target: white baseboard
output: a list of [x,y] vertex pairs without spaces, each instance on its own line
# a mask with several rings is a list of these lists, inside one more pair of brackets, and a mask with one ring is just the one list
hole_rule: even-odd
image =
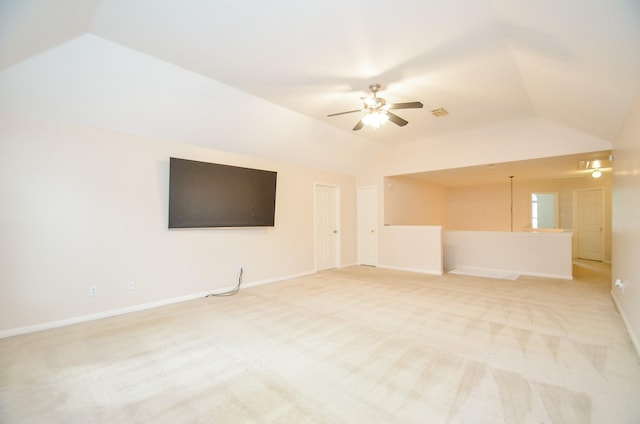
[[0,332],[0,339],[13,336],[51,329],[71,325],[125,314],[182,302],[195,299],[206,296],[207,292],[196,293],[169,299],[123,308],[116,309],[92,314],[83,315],[75,317],[27,326],[21,327]]
[[[209,294],[226,292],[231,290],[236,286],[232,286],[205,292],[195,293],[168,299],[122,308],[91,314],[27,326],[1,331],[0,332],[0,339],[25,334],[66,326],[95,320],[141,311],[200,298],[204,297]],[[305,276],[315,273],[312,271],[301,273],[243,284],[241,288],[247,288]]]
[[[557,274],[537,273],[525,272],[520,272],[521,275],[533,277],[549,278],[553,279],[572,280],[573,280],[573,276],[571,275]],[[514,271],[517,272],[519,271]]]
[[443,274],[442,271],[423,269],[412,268],[384,265],[378,264],[377,267],[382,268],[394,270],[412,272],[425,274],[432,275],[437,275],[439,276]]
[[513,271],[509,271],[494,269],[483,268],[473,267],[456,267],[448,271],[448,273],[461,275],[465,275],[483,277],[489,278],[511,280],[517,280],[521,274]]
[[315,271],[308,271],[300,273],[268,279],[257,281],[251,283],[243,284],[242,287],[247,288],[283,281],[302,277],[310,275],[315,274]]
[[[447,271],[448,273],[470,275],[485,276],[491,278],[504,278],[500,275],[515,275],[546,278],[570,280],[574,279],[572,275],[542,273],[535,273],[526,271],[499,269],[470,266],[457,266]],[[510,277],[505,279],[511,279]]]
[[623,308],[621,307],[620,302],[614,290],[610,292],[613,299],[615,305],[622,318],[633,345],[639,357],[640,355],[640,343],[638,339],[634,333],[625,313]]

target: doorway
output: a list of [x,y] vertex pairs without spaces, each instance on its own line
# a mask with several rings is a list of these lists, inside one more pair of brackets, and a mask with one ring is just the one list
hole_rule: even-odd
[[559,210],[558,193],[545,193],[535,192],[531,194],[531,229],[554,229],[559,228]]
[[339,187],[330,185],[315,184],[315,259],[316,271],[320,271],[338,267],[339,249],[339,204],[338,199]]
[[604,242],[604,190],[601,188],[592,188],[594,189],[576,190],[574,195],[576,200],[577,218],[576,224],[577,238],[577,258],[601,261],[603,260]]
[[376,266],[377,262],[377,186],[367,186],[365,187],[359,187],[357,193],[357,206],[358,210],[357,215],[358,219],[357,223],[358,227],[358,263],[362,265]]

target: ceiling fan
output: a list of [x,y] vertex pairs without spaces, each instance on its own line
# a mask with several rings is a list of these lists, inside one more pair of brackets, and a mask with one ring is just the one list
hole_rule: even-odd
[[358,112],[365,112],[364,116],[353,128],[354,131],[362,129],[366,125],[376,128],[389,120],[399,126],[404,126],[408,124],[408,121],[388,111],[394,109],[403,109],[422,108],[423,104],[417,101],[415,102],[395,103],[387,104],[385,99],[377,97],[377,93],[380,89],[380,84],[373,84],[368,87],[372,91],[372,95],[367,97],[362,97],[364,104],[362,109],[336,113],[327,115],[329,117]]

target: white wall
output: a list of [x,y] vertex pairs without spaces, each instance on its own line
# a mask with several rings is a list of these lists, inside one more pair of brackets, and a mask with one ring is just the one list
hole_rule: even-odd
[[[0,250],[0,335],[34,326],[189,296],[233,286],[236,281],[236,266],[244,265],[246,284],[270,281],[314,271],[313,212],[313,189],[316,182],[340,185],[341,198],[341,264],[351,264],[356,262],[355,223],[355,178],[222,151],[80,126],[37,119],[18,114],[0,113]],[[278,171],[275,228],[236,229],[167,230],[168,177],[170,156]],[[88,297],[89,285],[98,286],[98,296]],[[136,280],[136,290],[127,290],[128,280]]]
[[533,233],[521,232],[479,231],[445,231],[443,235],[444,251],[444,269],[449,271],[457,267],[480,270],[507,272],[512,272],[517,274],[562,279],[572,279],[572,233],[568,232]]
[[185,69],[91,34],[85,34],[43,52],[0,72],[0,108],[30,115],[144,136],[228,151],[347,174],[355,174],[360,165],[368,163],[381,149],[380,145],[350,131],[341,131],[331,126]]
[[378,266],[387,268],[438,275],[443,274],[442,249],[442,228],[438,226],[384,226],[379,233],[379,255]]
[[612,294],[633,340],[636,349],[640,354],[640,213],[640,93],[639,93],[620,133],[614,144],[613,180],[612,197],[612,237],[613,241],[612,254],[612,280],[621,279],[624,284],[623,288],[612,287]]
[[[429,137],[425,141],[397,144],[385,150],[369,168],[361,173],[361,178],[370,177],[376,174],[386,176],[478,165],[489,164],[604,150],[608,150],[612,147],[610,142],[572,129],[542,118],[532,118],[477,129],[472,131],[465,131],[437,137]],[[364,179],[361,184],[367,184]]]

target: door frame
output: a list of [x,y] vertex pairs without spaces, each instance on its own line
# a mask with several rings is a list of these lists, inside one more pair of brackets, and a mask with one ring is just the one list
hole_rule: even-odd
[[375,216],[374,224],[375,238],[373,264],[364,264],[371,266],[378,266],[378,244],[379,240],[378,223],[378,201],[379,191],[377,185],[368,185],[366,186],[361,186],[357,187],[356,195],[357,205],[357,230],[356,228],[357,237],[356,241],[357,245],[357,258],[358,264],[362,265],[363,263],[361,250],[362,240],[361,241],[362,234],[361,227],[362,223],[360,217],[360,211],[362,206],[360,202],[360,190],[373,190],[375,196],[373,208]]
[[314,235],[313,239],[314,263],[314,272],[318,272],[318,254],[317,250],[318,234],[318,217],[319,213],[317,201],[317,191],[319,186],[333,188],[335,199],[335,208],[334,212],[335,214],[336,236],[334,242],[334,246],[335,260],[334,267],[339,268],[341,264],[341,228],[340,213],[341,209],[340,200],[340,186],[336,184],[317,182],[315,181],[313,191],[314,217]]
[[601,199],[601,211],[602,227],[600,243],[601,244],[600,249],[602,257],[601,257],[600,261],[604,262],[605,256],[605,241],[607,228],[605,224],[605,191],[604,187],[592,187],[588,188],[574,189],[573,192],[573,226],[574,236],[576,241],[573,256],[575,258],[579,258],[580,247],[579,208],[579,192],[599,190],[600,191]]

